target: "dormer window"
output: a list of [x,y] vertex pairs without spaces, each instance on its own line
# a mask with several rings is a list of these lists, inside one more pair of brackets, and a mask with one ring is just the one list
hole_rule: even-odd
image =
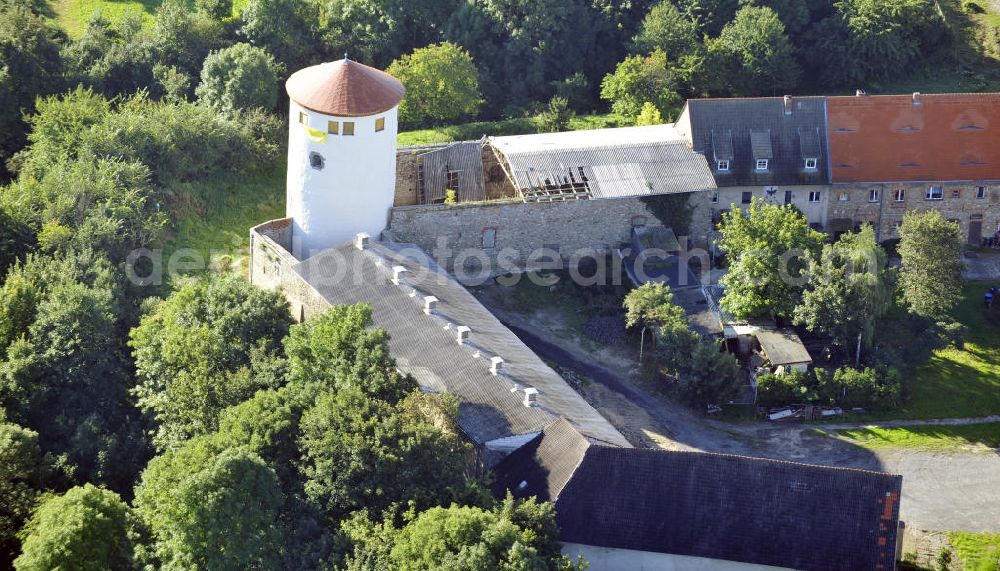
[[730,169],[730,160],[719,160],[717,163],[717,170],[720,172],[728,172]]
[[756,159],[756,171],[768,171],[768,163],[769,163],[768,159]]
[[816,170],[818,163],[818,159],[814,158],[805,158],[805,170]]

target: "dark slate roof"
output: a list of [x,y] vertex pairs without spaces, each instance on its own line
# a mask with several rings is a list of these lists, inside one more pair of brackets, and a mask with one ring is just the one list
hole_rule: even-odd
[[[350,244],[327,250],[294,266],[294,270],[331,305],[370,304],[374,324],[389,333],[389,349],[400,370],[411,375],[426,390],[451,393],[459,399],[459,427],[476,445],[487,445],[494,440],[536,434],[559,417],[566,417],[585,435],[612,445],[630,446],[627,440],[552,369],[524,344],[470,293],[415,245],[372,242],[362,251]],[[493,356],[500,356],[505,361],[499,375],[490,373],[490,361]],[[425,296],[435,296],[439,301],[430,316],[423,312]],[[537,402],[532,406],[524,406],[524,389],[537,389]],[[471,328],[468,339],[464,344],[457,343],[457,329],[460,325]],[[398,284],[393,283],[393,267],[406,268]]]
[[602,547],[676,554],[813,571],[868,570],[892,570],[894,562],[902,477],[882,473],[717,454],[641,449],[620,449],[587,443],[568,423],[560,420],[497,465],[495,491],[511,490],[517,498],[533,496],[555,502],[561,541]]
[[[695,151],[704,155],[709,161],[719,187],[734,186],[828,184],[826,97],[792,97],[786,112],[785,100],[779,98],[689,99],[676,125]],[[769,171],[761,174],[755,171],[756,158],[769,158]],[[716,172],[714,162],[732,157],[729,172]],[[818,158],[817,170],[807,171],[804,167],[805,158]],[[807,153],[817,153],[807,157]]]

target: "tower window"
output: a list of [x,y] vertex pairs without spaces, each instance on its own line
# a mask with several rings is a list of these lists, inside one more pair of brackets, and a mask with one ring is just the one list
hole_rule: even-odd
[[348,122],[343,122],[342,133],[345,136],[353,136],[355,133],[355,122]]
[[339,121],[328,121],[328,134],[336,135],[339,134]]
[[299,123],[303,125],[308,125],[309,123],[309,115],[304,112],[300,112],[298,118]]
[[309,158],[310,166],[314,169],[318,170],[322,170],[325,164],[325,160],[322,155],[316,152],[310,152]]
[[378,132],[383,131],[385,128],[385,118],[377,118],[375,122],[375,131]]

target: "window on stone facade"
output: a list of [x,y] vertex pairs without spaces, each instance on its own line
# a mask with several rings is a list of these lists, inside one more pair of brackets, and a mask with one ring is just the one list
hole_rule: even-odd
[[768,160],[766,159],[760,159],[756,160],[756,170],[759,171],[764,171],[768,170]]
[[849,193],[845,192],[840,192],[838,195],[838,201],[842,202],[846,202],[849,201]]
[[925,196],[927,200],[943,200],[943,187],[939,186],[932,186],[928,187]]
[[343,127],[342,134],[345,136],[353,136],[355,133],[355,122],[343,122]]
[[894,201],[897,202],[904,202],[905,200],[905,190],[903,189],[896,189],[894,192]]
[[750,204],[752,201],[753,193],[751,192],[743,192],[741,198],[741,203],[744,204]]
[[711,196],[711,202],[714,203],[718,203],[719,201],[719,191],[717,190],[713,190]]
[[880,198],[880,189],[870,189],[869,194],[869,202],[874,203],[879,202]]
[[820,202],[821,198],[821,191],[810,191],[809,194],[809,202],[812,203],[816,203]]
[[960,198],[961,196],[961,190],[959,189],[953,189],[952,193],[952,197],[955,198]]
[[328,134],[337,135],[339,134],[339,121],[328,121]]
[[496,239],[496,228],[486,228],[483,230],[482,241],[482,248],[494,248]]
[[980,187],[976,187],[976,198],[979,199],[985,199],[987,192],[987,187],[983,186],[978,186]]
[[717,170],[720,172],[725,172],[729,171],[730,167],[730,160],[719,160],[717,163]]
[[816,158],[806,158],[805,161],[805,170],[817,170],[818,161]]
[[383,118],[377,118],[375,122],[375,131],[378,132],[383,131],[385,128],[385,119]]

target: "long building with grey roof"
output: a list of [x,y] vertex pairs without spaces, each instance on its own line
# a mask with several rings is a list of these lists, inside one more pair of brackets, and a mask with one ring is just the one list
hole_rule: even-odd
[[486,464],[524,444],[557,418],[565,418],[590,439],[613,446],[630,447],[628,440],[491,313],[474,296],[416,246],[384,242],[351,243],[328,249],[301,262],[291,257],[282,241],[283,219],[259,226],[253,232],[251,280],[262,287],[282,287],[302,320],[333,305],[370,304],[374,323],[389,334],[389,348],[401,372],[412,375],[423,390],[453,394],[459,399],[459,427],[470,441],[483,451]]

